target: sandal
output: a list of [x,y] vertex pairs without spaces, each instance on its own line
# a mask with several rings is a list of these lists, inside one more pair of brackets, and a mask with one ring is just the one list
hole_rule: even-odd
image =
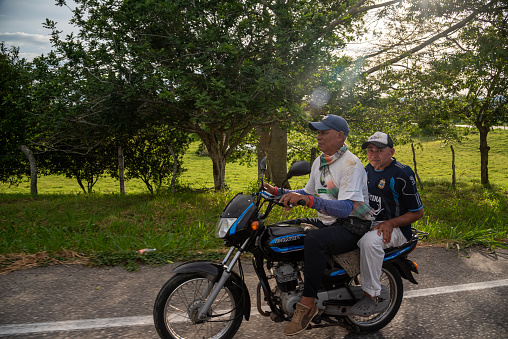
[[375,301],[368,297],[364,295],[351,309],[351,310],[354,315],[361,316],[369,316],[373,314],[378,304],[377,301]]

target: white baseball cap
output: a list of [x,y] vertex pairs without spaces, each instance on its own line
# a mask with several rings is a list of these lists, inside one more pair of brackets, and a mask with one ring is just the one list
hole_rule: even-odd
[[383,148],[388,147],[393,148],[393,142],[391,138],[388,134],[378,131],[371,135],[367,141],[362,144],[362,149],[366,149],[367,148],[369,144],[371,144],[379,148]]

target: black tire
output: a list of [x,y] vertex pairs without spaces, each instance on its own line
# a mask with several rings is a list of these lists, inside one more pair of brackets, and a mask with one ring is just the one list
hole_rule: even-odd
[[[383,267],[381,277],[381,284],[388,287],[390,292],[390,299],[389,306],[381,312],[366,317],[360,316],[348,316],[349,321],[361,332],[372,332],[380,330],[388,324],[396,315],[400,307],[403,296],[403,283],[400,275],[396,268],[388,264],[387,266]],[[357,281],[360,286],[362,281]]]
[[242,297],[238,290],[227,284],[221,291],[212,305],[211,310],[211,316],[203,322],[197,322],[192,318],[197,312],[198,307],[204,303],[208,295],[201,298],[203,292],[212,281],[200,273],[187,273],[174,275],[161,289],[158,294],[155,302],[153,315],[156,329],[161,338],[166,339],[214,338],[215,339],[232,338],[239,328],[242,322]]

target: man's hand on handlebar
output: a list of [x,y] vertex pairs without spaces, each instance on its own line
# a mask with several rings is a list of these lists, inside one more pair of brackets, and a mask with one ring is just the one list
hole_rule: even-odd
[[273,195],[275,195],[275,191],[276,191],[275,187],[270,185],[271,184],[265,183],[263,185],[264,190],[265,190],[269,193]]
[[308,206],[309,202],[309,197],[305,195],[300,194],[293,192],[283,195],[279,201],[282,205],[284,205],[286,210],[288,210],[293,207],[298,205],[307,206]]

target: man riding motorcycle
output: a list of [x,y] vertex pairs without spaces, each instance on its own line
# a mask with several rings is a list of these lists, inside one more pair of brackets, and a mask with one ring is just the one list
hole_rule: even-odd
[[318,312],[315,301],[327,261],[327,256],[348,252],[356,248],[356,244],[362,235],[370,229],[373,210],[368,206],[368,197],[366,175],[362,163],[354,154],[349,151],[345,141],[349,133],[349,126],[344,118],[334,115],[328,115],[320,122],[309,122],[309,127],[318,132],[317,136],[318,146],[323,153],[314,161],[308,182],[304,189],[287,191],[264,183],[265,189],[272,195],[283,195],[279,201],[288,209],[303,200],[307,207],[315,209],[319,212],[317,219],[302,219],[287,221],[288,225],[305,223],[314,225],[318,230],[308,233],[305,239],[305,255],[304,286],[303,295],[297,306],[291,321],[284,330],[285,335],[294,335],[306,329],[311,320]]

